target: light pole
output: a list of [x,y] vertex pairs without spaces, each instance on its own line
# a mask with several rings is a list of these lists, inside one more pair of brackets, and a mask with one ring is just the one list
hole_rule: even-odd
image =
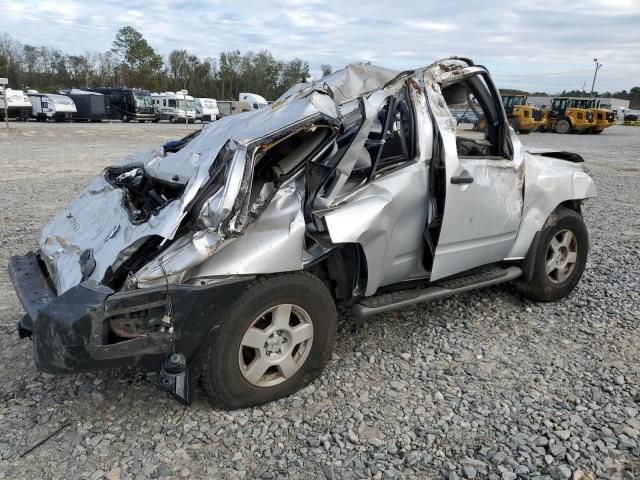
[[594,87],[595,87],[595,83],[598,71],[603,65],[604,64],[599,63],[597,58],[594,58],[595,68],[595,70],[592,84],[591,91],[589,97],[590,99],[593,95]]

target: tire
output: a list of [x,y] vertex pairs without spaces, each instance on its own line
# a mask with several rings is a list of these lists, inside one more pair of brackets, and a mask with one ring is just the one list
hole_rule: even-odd
[[[556,213],[551,215],[542,229],[537,249],[534,253],[533,273],[530,281],[519,280],[515,282],[516,289],[524,296],[537,301],[548,302],[559,300],[569,294],[578,283],[585,269],[588,253],[588,233],[581,215],[573,210],[561,207]],[[575,260],[571,266],[571,253],[575,253]]]
[[[329,291],[318,278],[307,273],[292,273],[260,278],[248,286],[228,311],[218,333],[208,347],[202,367],[200,380],[203,388],[215,407],[230,409],[246,408],[270,402],[289,395],[303,388],[319,376],[330,358],[336,334],[337,317],[335,304]],[[274,324],[278,316],[283,320],[279,325]]]
[[145,123],[145,120],[138,120],[138,123]]
[[559,119],[556,123],[555,129],[557,133],[562,134],[566,134],[571,133],[572,127],[571,128],[571,124],[568,119],[562,118],[564,119]]
[[515,118],[513,118],[513,119],[509,121],[510,125],[516,133],[519,133],[519,123],[517,119]]
[[172,115],[169,119],[170,123],[175,123],[175,119]]
[[526,135],[530,134],[533,130],[526,130],[520,129],[518,133],[522,135]]
[[126,123],[128,123],[130,120],[128,116],[126,115],[122,115],[122,121]]
[[591,131],[591,134],[600,134],[605,130],[601,129],[595,130],[595,129]]

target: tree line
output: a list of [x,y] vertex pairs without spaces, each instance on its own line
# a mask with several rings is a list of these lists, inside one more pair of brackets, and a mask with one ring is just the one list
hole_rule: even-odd
[[[157,53],[140,32],[130,26],[125,26],[117,32],[111,49],[101,53],[93,52],[77,55],[70,55],[58,49],[42,46],[24,45],[6,34],[0,34],[0,76],[7,76],[12,88],[31,88],[45,91],[72,87],[123,86],[147,89],[153,91],[173,91],[185,89],[195,96],[220,99],[237,100],[240,92],[258,93],[268,99],[275,99],[294,84],[308,79],[310,75],[308,62],[297,57],[288,61],[277,59],[266,49],[257,52],[234,50],[222,52],[217,58],[209,56],[201,58],[182,49],[173,50],[165,57]],[[331,65],[322,65],[323,74],[331,73]]]

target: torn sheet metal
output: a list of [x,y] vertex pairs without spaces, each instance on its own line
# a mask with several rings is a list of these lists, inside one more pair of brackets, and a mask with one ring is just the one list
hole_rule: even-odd
[[216,255],[206,260],[190,273],[190,278],[203,278],[219,276],[285,272],[303,269],[302,258],[304,246],[305,226],[303,207],[305,187],[303,175],[297,175],[282,186],[273,196],[258,218],[248,226],[243,235],[222,245]]
[[[83,276],[80,259],[84,251],[91,251],[96,264],[88,278],[101,282],[108,268],[123,260],[119,257],[131,245],[143,239],[155,236],[171,239],[186,213],[189,203],[208,179],[208,167],[201,164],[201,157],[193,152],[188,158],[193,167],[193,175],[187,183],[182,197],[169,203],[146,222],[136,225],[131,222],[128,212],[124,205],[124,191],[111,185],[104,176],[98,177],[48,224],[43,229],[39,243],[43,259],[47,265],[58,295],[60,295],[87,278]],[[153,159],[159,153],[155,151],[144,155]],[[132,168],[140,166],[137,162]]]

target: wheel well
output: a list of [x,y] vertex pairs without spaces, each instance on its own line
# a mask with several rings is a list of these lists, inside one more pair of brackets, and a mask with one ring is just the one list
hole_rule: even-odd
[[360,292],[364,292],[366,288],[367,273],[366,258],[361,246],[357,244],[344,244],[333,250],[304,269],[310,273],[316,276],[323,281],[337,302],[348,303],[358,296]]
[[582,215],[581,209],[582,203],[582,201],[573,199],[574,200],[568,200],[563,202],[558,205],[554,211],[557,211],[559,207],[564,207],[575,211],[579,214]]

